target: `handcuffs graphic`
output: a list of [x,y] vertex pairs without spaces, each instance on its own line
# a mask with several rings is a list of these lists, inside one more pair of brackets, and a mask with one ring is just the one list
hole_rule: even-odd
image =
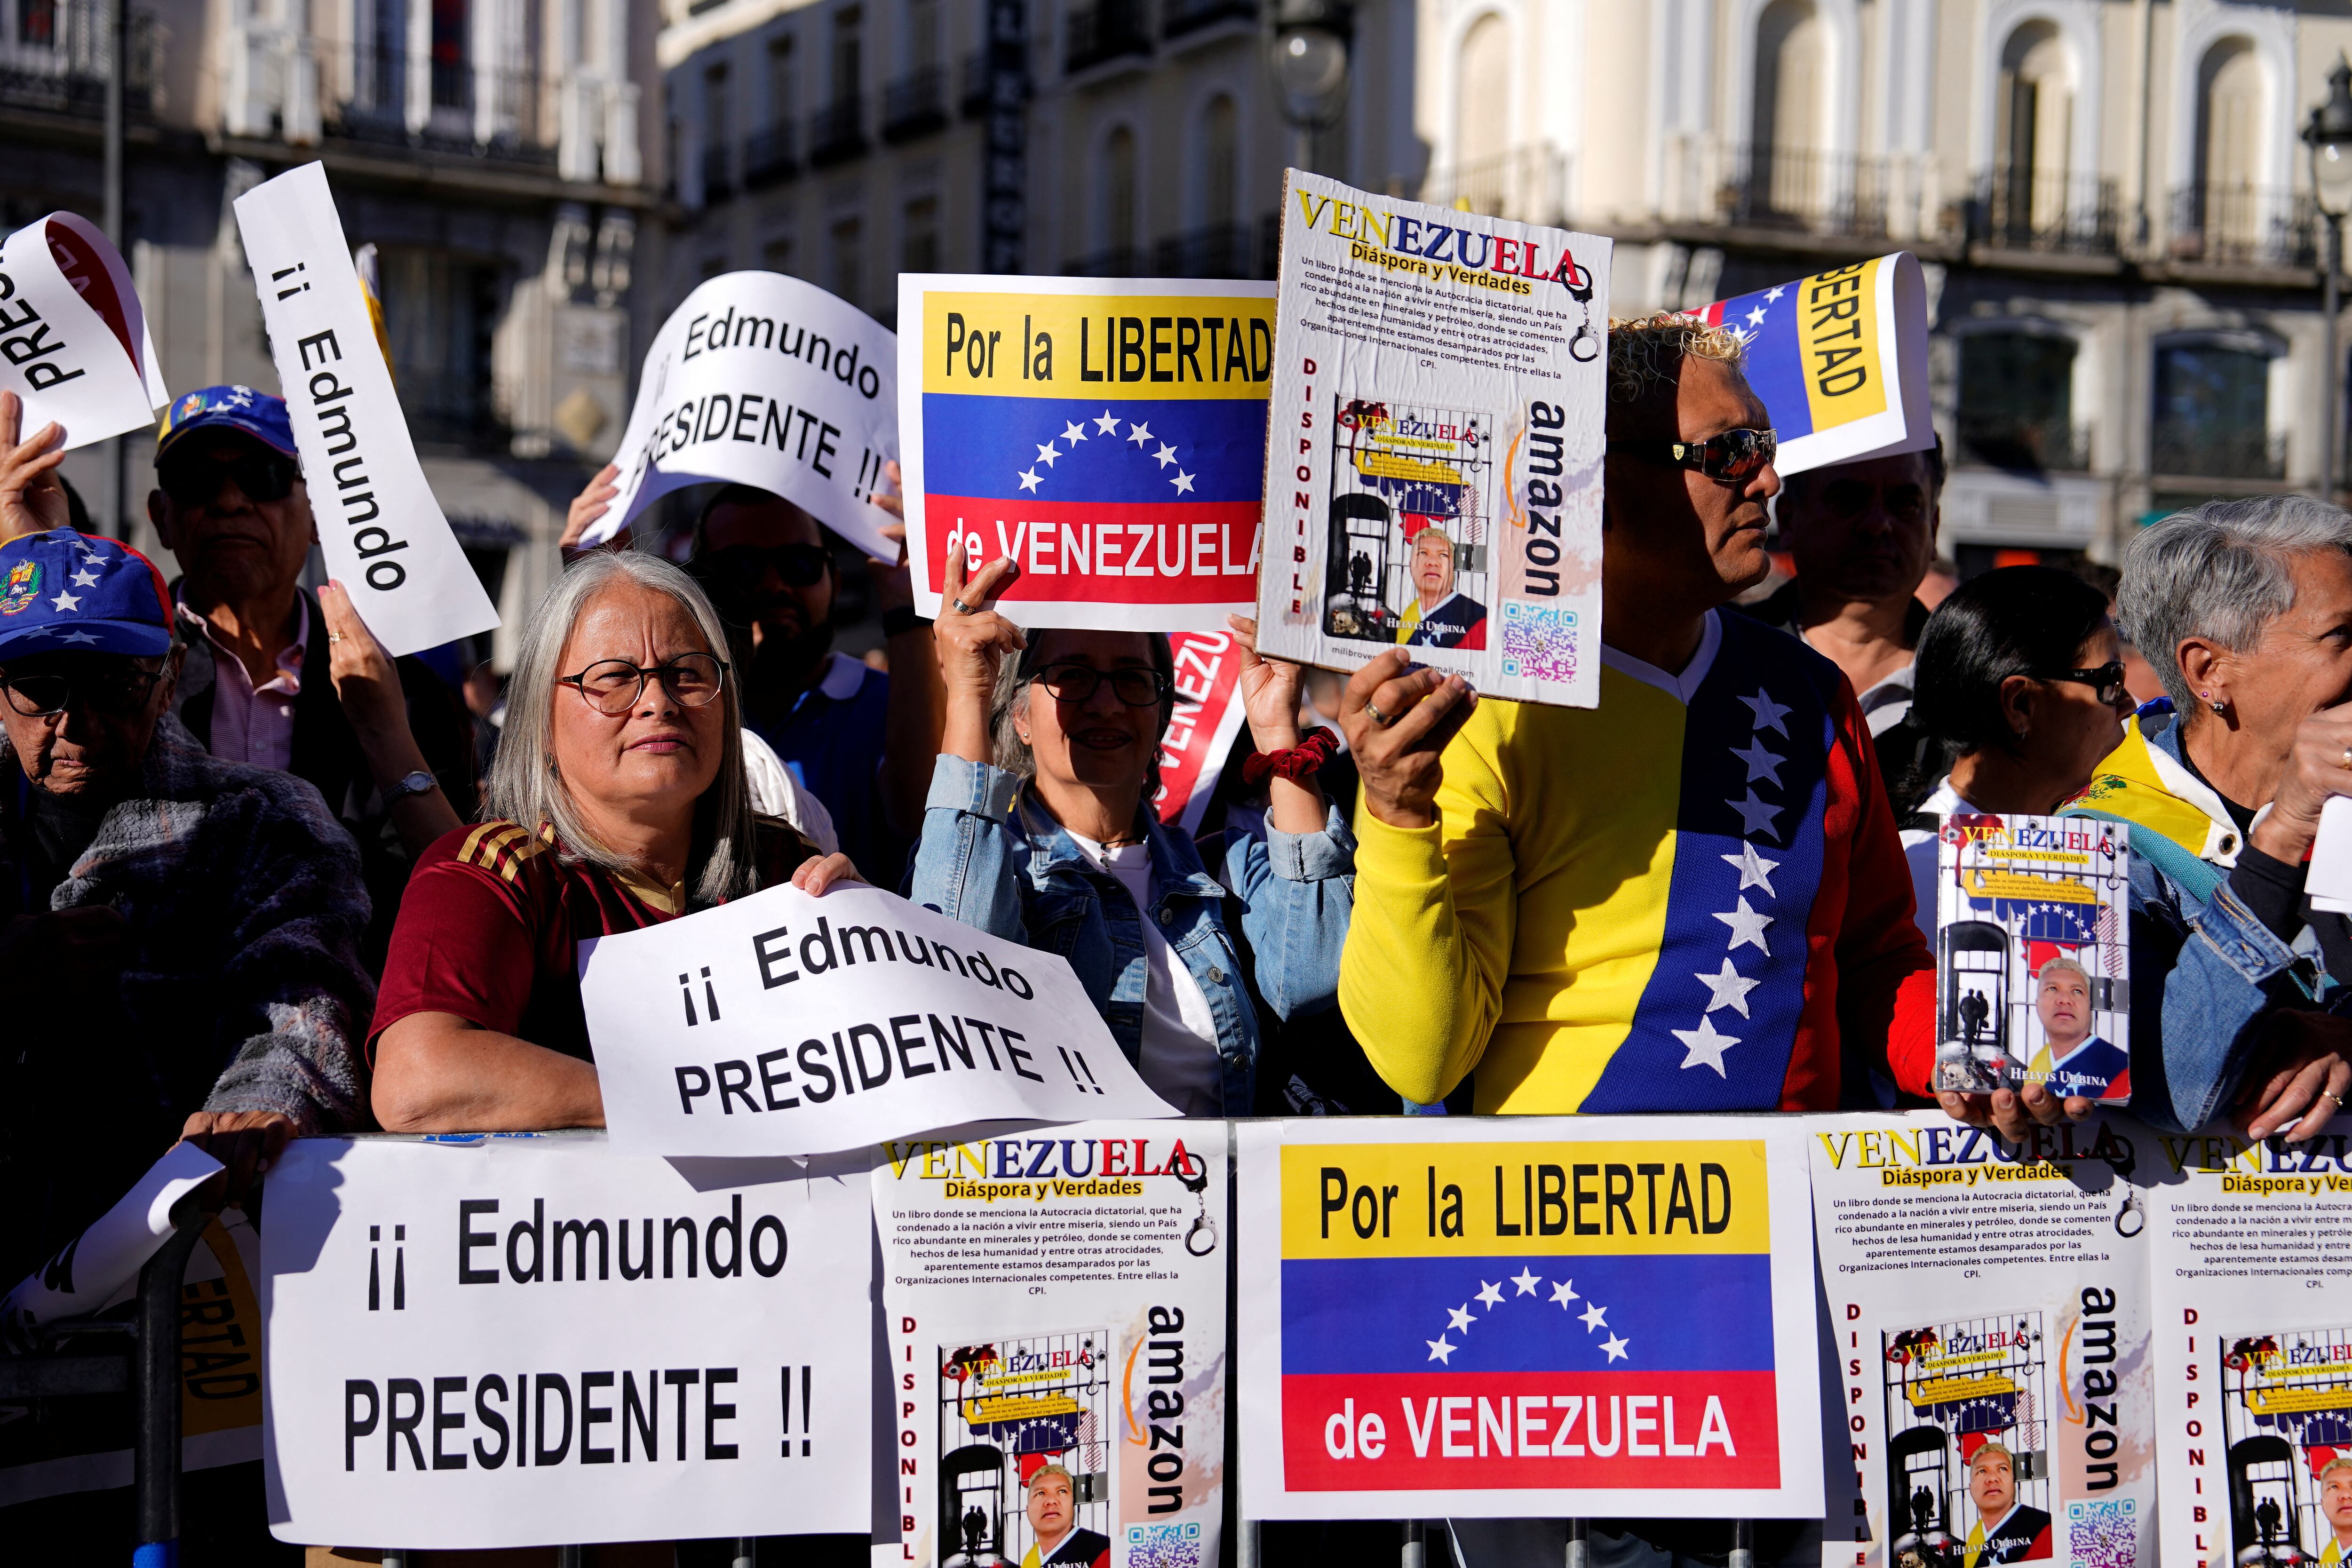
[[1601,350],[1601,341],[1591,328],[1591,304],[1594,289],[1590,273],[1575,265],[1571,257],[1568,259],[1569,278],[1563,280],[1572,299],[1582,307],[1583,318],[1569,342],[1568,352],[1571,359],[1580,363],[1590,363],[1598,357]]
[[1171,1170],[1186,1190],[1195,1195],[1199,1210],[1184,1238],[1185,1250],[1193,1257],[1207,1257],[1215,1250],[1218,1239],[1216,1226],[1207,1214],[1205,1194],[1208,1178],[1208,1165],[1202,1156],[1187,1151],[1184,1157],[1194,1173],[1189,1173],[1184,1166],[1171,1163]]
[[2127,1238],[2137,1236],[2145,1226],[2145,1212],[2136,1189],[2127,1189],[2123,1203],[2114,1217],[2114,1226],[2119,1236]]

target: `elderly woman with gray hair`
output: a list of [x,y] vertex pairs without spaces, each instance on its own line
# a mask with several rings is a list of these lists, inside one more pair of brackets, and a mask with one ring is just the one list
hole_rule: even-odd
[[2196,1129],[2228,1110],[2252,1137],[2284,1133],[2291,1142],[2316,1135],[2352,1089],[2352,1020],[2336,1015],[2352,997],[2352,931],[2343,915],[2314,910],[2304,894],[2305,865],[2326,801],[2352,791],[2352,513],[2309,497],[2274,496],[2210,503],[2161,520],[2133,541],[2124,566],[2116,619],[2161,675],[2168,695],[2140,709],[2118,746],[2063,813],[2130,825],[2132,1078],[2135,1113],[2160,1126]]
[[1299,667],[1255,657],[1253,623],[1229,617],[1242,657],[1239,689],[1270,790],[1266,834],[1233,835],[1218,878],[1208,873],[1189,835],[1162,824],[1153,807],[1157,753],[1177,702],[1171,647],[1163,634],[1050,628],[1027,635],[992,606],[1018,569],[1009,558],[987,563],[965,586],[961,555],[950,552],[935,638],[948,700],[947,721],[911,875],[910,898],[967,924],[1065,956],[1147,1084],[1185,1115],[1251,1114],[1260,1037],[1259,1002],[1284,1021],[1335,1005],[1339,954],[1352,908],[1353,838],[1314,777],[1333,740],[1297,734]]
[[483,821],[441,838],[418,859],[395,926],[373,1023],[373,1111],[393,1131],[521,1131],[604,1125],[604,1109],[575,973],[579,941],[648,926],[789,879],[813,893],[855,873],[842,856],[821,857],[784,823],[754,816],[746,779],[738,692],[727,664],[725,630],[703,593],[680,569],[648,554],[599,552],[572,563],[544,597],[523,630],[501,743],[485,790]]

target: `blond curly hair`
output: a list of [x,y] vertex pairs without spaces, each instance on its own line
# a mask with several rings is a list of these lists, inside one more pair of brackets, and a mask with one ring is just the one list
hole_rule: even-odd
[[1611,397],[1624,404],[1637,402],[1661,388],[1677,385],[1681,362],[1690,356],[1738,366],[1746,358],[1746,337],[1735,328],[1710,324],[1696,315],[1662,311],[1648,316],[1610,320],[1608,333]]

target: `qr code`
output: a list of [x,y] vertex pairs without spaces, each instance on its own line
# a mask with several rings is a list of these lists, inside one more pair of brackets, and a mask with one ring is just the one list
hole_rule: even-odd
[[2137,1561],[2137,1529],[2136,1500],[2124,1499],[2096,1501],[2074,1500],[2067,1503],[2069,1568],[2133,1568]]
[[1127,1568],[1201,1568],[1203,1559],[1201,1524],[1195,1521],[1151,1525],[1132,1523],[1126,1528]]
[[1580,640],[1577,611],[1564,606],[1539,606],[1520,600],[1504,601],[1501,673],[1507,677],[1563,683],[1574,680],[1579,668]]

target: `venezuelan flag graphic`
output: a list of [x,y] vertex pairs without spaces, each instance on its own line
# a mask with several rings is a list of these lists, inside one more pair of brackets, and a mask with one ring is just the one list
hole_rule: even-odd
[[[1768,1151],[1762,1138],[1724,1137],[1616,1141],[1285,1144],[1281,1154],[1281,1452],[1289,1491],[1770,1490],[1784,1485]],[[1811,1399],[1812,1368],[1803,1368],[1792,1387]]]
[[933,584],[958,540],[974,563],[1011,556],[1022,570],[1003,602],[1017,619],[1022,604],[1055,605],[1054,624],[1125,625],[1171,629],[1219,621],[1218,611],[1254,600],[1273,356],[1272,298],[1133,291],[1137,286],[1104,284],[1096,295],[1076,280],[1034,279],[1035,293],[936,289],[921,294],[920,542]]
[[1906,252],[1844,266],[1708,305],[1697,313],[1709,322],[1737,330],[1747,341],[1745,374],[1768,409],[1781,446],[1778,466],[1784,474],[1868,456],[1925,448],[1934,438],[1927,423],[1925,364],[1927,329],[1925,296],[1916,260]]

